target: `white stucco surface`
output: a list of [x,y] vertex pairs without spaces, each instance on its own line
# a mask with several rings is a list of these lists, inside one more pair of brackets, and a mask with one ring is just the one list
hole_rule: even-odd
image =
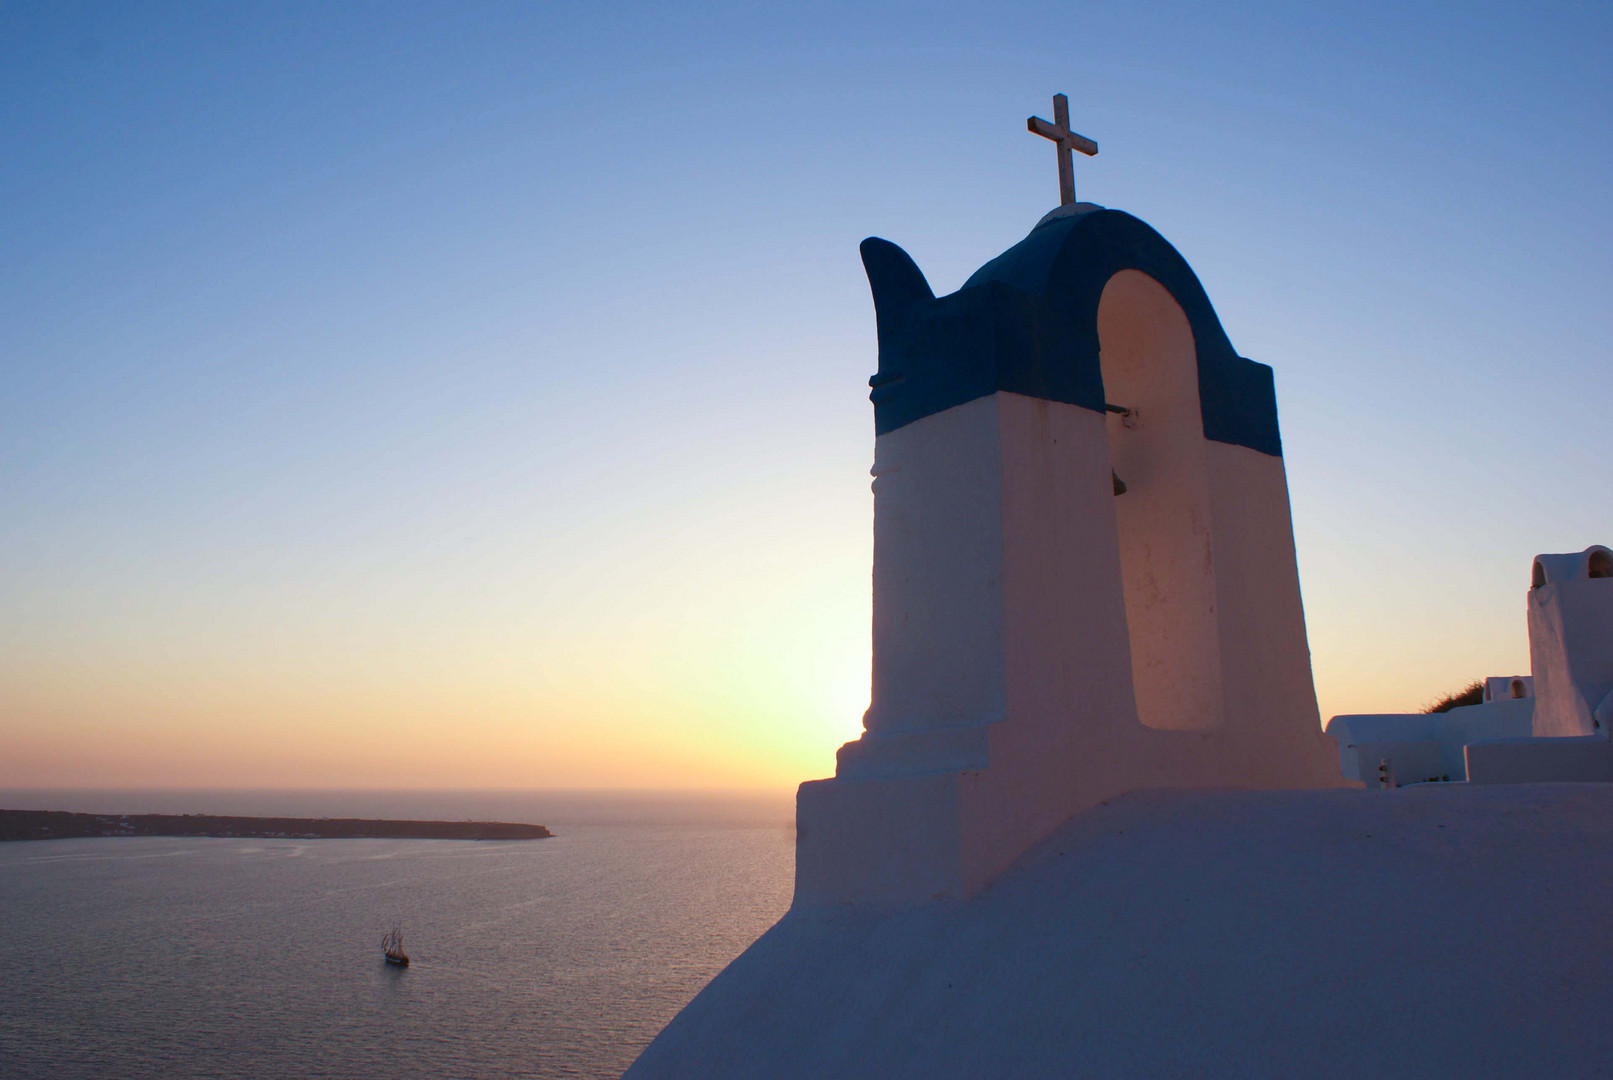
[[[835,778],[802,784],[797,801],[797,905],[917,904],[972,895],[1066,819],[1122,792],[1150,788],[1301,788],[1345,785],[1317,714],[1282,458],[1204,438],[1195,348],[1187,319],[1171,294],[1147,275],[1125,270],[1111,277],[1099,301],[1097,324],[1106,397],[1137,412],[1135,423],[1079,406],[1001,391],[925,417],[876,438],[872,687],[863,737],[840,748]],[[1111,471],[1117,471],[1129,490],[1116,496]]]
[[1108,401],[1135,411],[1133,416],[1106,415],[1106,431],[1112,466],[1129,491],[1114,501],[1138,719],[1147,726],[1170,729],[1210,729],[1221,724],[1224,702],[1206,439],[1202,434],[1195,346],[1188,320],[1168,292],[1153,279],[1137,271],[1123,271],[1112,278],[1103,292],[1098,312],[1103,383]]
[[1528,675],[1515,675],[1513,676],[1489,676],[1484,679],[1484,702],[1533,697],[1533,677]]
[[1515,784],[1553,782],[1613,782],[1613,745],[1603,733],[1588,736],[1552,737],[1528,737],[1472,743],[1465,747],[1467,780],[1473,784]]
[[1398,786],[1438,779],[1467,780],[1466,747],[1477,742],[1526,738],[1532,733],[1533,700],[1507,699],[1460,707],[1441,713],[1389,714],[1349,714],[1331,717],[1325,731],[1337,741],[1342,775],[1374,785],[1379,782],[1379,767],[1386,758],[1390,761],[1391,782]]
[[1554,784],[1487,787],[1440,785],[1395,790],[1136,793],[1070,821],[975,899],[906,910],[795,909],[714,980],[649,1047],[627,1075],[632,1080],[745,1077],[1432,1077],[1586,1077],[1607,1074],[1613,1051],[1613,925],[1607,918],[1608,881],[1613,881],[1613,785]]
[[989,724],[1005,716],[1002,583],[1004,532],[1001,516],[1003,470],[999,396],[983,397],[876,438],[872,488],[874,496],[873,633],[873,683],[877,688],[865,719],[865,730],[876,736]]
[[1385,760],[1394,784],[1413,783],[1431,779],[1465,780],[1474,784],[1613,781],[1613,583],[1613,549],[1594,544],[1581,552],[1537,555],[1533,561],[1526,603],[1532,675],[1486,678],[1484,703],[1439,714],[1347,715],[1331,717],[1325,730],[1338,741],[1343,776],[1378,783]]
[[1596,544],[1581,553],[1536,556],[1532,586],[1527,597],[1531,663],[1536,699],[1533,734],[1544,737],[1585,736],[1601,730],[1596,710],[1613,690],[1613,577],[1605,576],[1613,566],[1613,550]]

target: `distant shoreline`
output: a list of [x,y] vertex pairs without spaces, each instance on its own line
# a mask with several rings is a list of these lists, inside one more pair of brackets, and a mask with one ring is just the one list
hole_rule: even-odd
[[101,837],[193,837],[275,839],[431,839],[458,840],[525,840],[549,838],[553,835],[544,825],[500,822],[355,819],[152,814],[110,815],[67,812],[0,809],[0,842]]

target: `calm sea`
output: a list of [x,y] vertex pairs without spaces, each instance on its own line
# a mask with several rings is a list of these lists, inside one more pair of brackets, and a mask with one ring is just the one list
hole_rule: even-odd
[[[97,839],[0,844],[0,1077],[240,1077],[615,1077],[704,984],[784,912],[792,890],[793,852],[789,798],[740,799],[590,795],[98,794],[0,792],[0,806],[108,812],[158,811],[518,820],[549,824],[555,838],[528,842]],[[402,924],[413,965],[401,971],[382,964],[378,941],[394,923]]]

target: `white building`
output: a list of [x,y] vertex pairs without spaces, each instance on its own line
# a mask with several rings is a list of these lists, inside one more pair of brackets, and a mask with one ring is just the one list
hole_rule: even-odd
[[1484,679],[1483,701],[1487,703],[1493,701],[1512,700],[1533,697],[1533,676],[1491,676]]
[[878,314],[880,371],[871,380],[875,410],[872,694],[862,738],[840,749],[836,777],[802,785],[798,798],[797,902],[907,904],[975,894],[1068,817],[1124,792],[1145,787],[1283,788],[1341,785],[1332,746],[1319,730],[1270,369],[1236,355],[1188,264],[1154,230],[1127,214],[1079,203],[1049,214],[1022,242],[978,271],[957,294],[937,299],[907,254],[881,239],[862,245]]
[[1613,780],[1613,751],[1607,736],[1613,721],[1613,551],[1596,544],[1579,553],[1536,556],[1526,603],[1533,675],[1486,679],[1484,703],[1435,714],[1343,715],[1331,718],[1326,731],[1338,740],[1342,773],[1349,778],[1395,786],[1426,781],[1469,781],[1475,783]]

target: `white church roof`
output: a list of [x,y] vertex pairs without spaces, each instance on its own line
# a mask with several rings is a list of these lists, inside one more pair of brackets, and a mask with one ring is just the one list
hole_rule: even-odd
[[1606,893],[1613,876],[1613,785],[1554,784],[1361,790],[1131,794],[1073,820],[976,899],[890,913],[850,908],[792,912],[722,974],[655,1040],[627,1075],[627,1079],[755,1077],[1143,1077],[1602,1076],[1613,1057],[1613,969],[1606,964]]

